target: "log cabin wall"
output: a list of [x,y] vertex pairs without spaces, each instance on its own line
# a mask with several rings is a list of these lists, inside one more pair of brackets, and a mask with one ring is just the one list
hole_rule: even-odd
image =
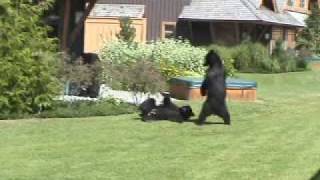
[[310,13],[311,8],[315,6],[316,5],[320,6],[320,0],[287,0],[287,3],[285,9],[289,11],[292,11],[302,13],[306,13],[304,14]]
[[140,4],[145,5],[145,17],[147,20],[147,41],[155,40],[160,39],[163,33],[162,31],[164,22],[166,23],[170,23],[174,22],[175,23],[184,6],[189,4],[191,0],[98,0],[97,4],[98,3],[111,4]]
[[[84,52],[87,53],[95,53],[99,51],[104,45],[107,42],[117,39],[117,35],[120,31],[121,30],[120,26],[120,22],[118,18],[119,17],[100,18],[96,18],[90,17],[86,20],[85,24],[84,43]],[[146,40],[146,19],[144,18],[133,18],[132,20],[132,24],[136,31],[136,36],[134,40],[136,42],[145,42]]]
[[272,29],[272,45],[273,49],[275,46],[275,42],[278,40],[280,40],[284,42],[285,44],[285,48],[288,49],[293,49],[296,47],[296,43],[297,29],[295,28],[291,28],[278,26],[274,26]]

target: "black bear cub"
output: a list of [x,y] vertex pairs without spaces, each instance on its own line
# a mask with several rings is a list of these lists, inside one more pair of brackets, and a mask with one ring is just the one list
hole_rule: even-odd
[[171,102],[170,95],[165,93],[161,93],[164,97],[163,101],[161,105],[157,106],[155,101],[153,98],[149,98],[142,103],[139,107],[139,108],[141,112],[140,117],[141,117],[143,121],[162,120],[171,120],[179,122],[183,122],[187,120],[191,117],[195,115],[194,114],[191,107],[189,106],[185,106],[179,107],[173,103]]

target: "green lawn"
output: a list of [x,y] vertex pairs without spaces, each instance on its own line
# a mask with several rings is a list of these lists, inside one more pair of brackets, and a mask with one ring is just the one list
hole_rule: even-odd
[[[0,121],[0,179],[28,179],[37,180],[52,179],[56,180],[67,179],[81,179],[85,180],[98,179],[151,180],[212,180],[271,179],[306,180],[313,176],[320,168],[320,71],[311,71],[307,72],[270,75],[240,74],[240,77],[258,81],[258,92],[259,100],[255,103],[229,102],[233,123],[231,127],[220,124],[212,124],[199,127],[191,123],[177,124],[172,122],[142,123],[136,114],[130,115],[74,119]],[[202,102],[190,102],[198,115]],[[222,122],[219,118],[211,117],[209,123]]]

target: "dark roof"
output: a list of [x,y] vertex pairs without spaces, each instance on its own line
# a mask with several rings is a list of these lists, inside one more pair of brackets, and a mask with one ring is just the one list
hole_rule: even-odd
[[144,15],[144,10],[145,6],[144,5],[126,4],[95,4],[95,5],[91,12],[89,16],[96,17],[125,17],[138,18],[142,18]]
[[182,19],[210,20],[222,20],[245,21],[258,21],[266,23],[271,23],[292,26],[304,26],[305,24],[290,13],[284,10],[286,0],[276,0],[276,7],[275,11],[270,10],[264,7],[261,7],[261,0],[193,0],[189,6],[185,6],[179,18]]

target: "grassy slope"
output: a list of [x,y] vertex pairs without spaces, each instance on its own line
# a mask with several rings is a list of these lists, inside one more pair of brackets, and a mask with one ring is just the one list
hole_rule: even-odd
[[[229,103],[233,121],[233,125],[229,127],[219,124],[213,124],[202,127],[198,127],[191,123],[178,124],[170,122],[143,123],[138,120],[136,115],[130,115],[79,119],[0,121],[0,179],[129,179],[136,180],[193,179],[205,180],[220,179],[308,179],[320,169],[320,109],[320,72],[314,72],[310,72],[269,75],[241,74],[240,77],[257,80],[259,84],[259,101],[255,103],[245,103],[233,102]],[[193,102],[192,106],[198,112],[202,102]],[[222,122],[217,117],[211,117],[208,122]]]

